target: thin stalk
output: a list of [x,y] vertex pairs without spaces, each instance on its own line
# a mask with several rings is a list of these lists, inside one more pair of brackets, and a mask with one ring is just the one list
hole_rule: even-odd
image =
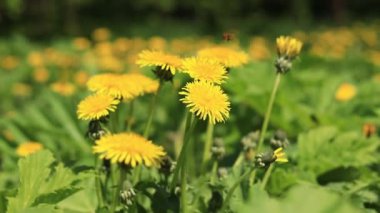
[[131,102],[129,104],[128,121],[127,119],[127,130],[128,132],[131,131],[133,119],[134,105],[134,100],[131,100]]
[[99,160],[97,159],[99,158],[95,157],[95,166],[96,170],[95,181],[96,195],[97,193],[98,204],[99,208],[102,208],[104,205],[104,199],[103,195],[102,184],[100,176],[100,169],[98,165]]
[[270,176],[273,170],[274,166],[275,163],[272,163],[266,171],[264,175],[263,180],[261,184],[261,189],[263,189],[264,190],[268,182]]
[[[119,198],[118,185],[114,185],[118,182],[120,182],[120,179],[117,178],[118,167],[112,169],[112,186],[113,190],[111,204],[111,212],[115,212],[118,202]],[[119,175],[121,171],[119,169]]]
[[177,161],[177,165],[174,171],[174,173],[172,181],[170,185],[170,188],[173,189],[176,185],[180,171],[183,167],[183,163],[185,159],[186,151],[188,149],[192,133],[196,124],[196,120],[197,121],[194,117],[194,115],[193,115],[190,117],[192,118],[187,120],[186,125],[184,136],[184,140],[182,148],[179,156]]
[[258,154],[261,150],[262,146],[265,136],[269,122],[273,106],[276,95],[280,84],[281,78],[282,73],[277,73],[273,89],[270,97],[263,124],[260,132],[260,136],[257,148],[257,152]]
[[116,188],[112,203],[111,212],[116,212],[116,209],[117,207],[120,203],[120,192],[122,188],[124,181],[126,178],[126,173],[127,173],[125,165],[120,164],[119,167],[119,175],[118,186],[117,184]]
[[233,165],[233,168],[235,168],[240,165],[243,161],[244,160],[244,156],[243,152],[240,152]]
[[231,199],[233,194],[236,189],[244,180],[245,179],[251,174],[252,170],[253,169],[251,169],[247,171],[236,181],[228,192],[226,196],[226,198],[223,203],[222,207],[220,211],[221,213],[225,212],[225,211],[229,204],[230,200]]
[[156,93],[153,95],[150,107],[150,111],[149,112],[147,125],[146,125],[143,136],[146,138],[149,136],[149,132],[151,127],[152,122],[154,113],[156,108],[158,95],[161,89],[163,82],[160,81],[159,86]]
[[204,145],[203,156],[202,167],[202,171],[205,171],[207,164],[211,156],[211,150],[213,135],[214,128],[214,124],[209,120],[206,132],[206,140]]
[[216,180],[218,175],[217,176],[218,162],[217,160],[214,160],[211,172],[211,176],[210,181],[211,185],[215,184]]
[[[182,164],[181,173],[181,185],[180,190],[181,188],[180,207],[180,212],[182,213],[186,213],[187,211],[187,203],[186,205],[187,199],[187,190],[186,188],[187,184],[187,180],[186,167],[187,163],[185,159]],[[185,153],[187,156],[188,151],[186,151]],[[186,159],[186,156],[185,157]]]

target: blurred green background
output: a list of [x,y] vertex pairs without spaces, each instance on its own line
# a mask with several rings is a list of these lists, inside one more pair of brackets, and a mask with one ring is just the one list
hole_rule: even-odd
[[200,34],[205,34],[221,32],[227,30],[238,30],[250,34],[273,28],[279,30],[285,23],[298,29],[311,29],[315,23],[344,24],[359,20],[372,20],[380,13],[380,0],[366,0],[362,1],[352,0],[242,0],[227,1],[211,0],[162,0],[158,1],[154,0],[125,1],[117,0],[1,0],[0,5],[0,18],[1,34],[17,32],[38,38],[44,38],[50,35],[81,35],[88,34],[95,28],[101,26],[107,26],[113,31],[123,32],[133,35],[137,27],[141,30],[150,29],[147,33],[165,36],[170,31],[170,35],[174,34],[189,33],[188,26]]

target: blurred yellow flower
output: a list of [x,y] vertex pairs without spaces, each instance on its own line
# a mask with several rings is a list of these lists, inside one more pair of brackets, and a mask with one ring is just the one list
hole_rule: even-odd
[[148,42],[148,48],[152,50],[164,51],[166,46],[166,40],[161,37],[155,36],[153,37],[151,37]]
[[51,85],[51,89],[55,92],[64,96],[70,96],[74,93],[76,89],[74,85],[68,82],[56,82],[52,84]]
[[357,90],[355,86],[351,84],[347,83],[344,83],[340,85],[335,94],[335,96],[336,100],[341,101],[348,101],[352,99],[357,94]]
[[32,87],[30,85],[23,83],[15,83],[14,85],[13,83],[12,89],[12,93],[13,95],[23,97],[30,96],[32,91]]
[[226,94],[222,91],[221,87],[205,81],[195,81],[187,84],[179,94],[184,96],[180,101],[187,105],[190,111],[203,120],[209,119],[210,122],[214,124],[217,122],[222,122],[229,117],[230,103]]
[[106,56],[104,57],[100,57],[98,60],[99,69],[103,71],[121,72],[124,68],[124,66],[116,57],[110,56]]
[[93,148],[93,152],[100,154],[100,158],[103,159],[111,160],[112,163],[120,163],[128,165],[132,167],[142,164],[149,167],[158,165],[162,157],[166,155],[166,154],[162,147],[154,144],[152,142],[135,133],[129,132],[127,133],[122,133],[110,135],[106,135],[97,140]]
[[145,67],[150,66],[159,67],[163,70],[169,71],[174,75],[176,71],[180,69],[182,64],[181,58],[175,55],[168,54],[161,51],[150,51],[146,50],[141,52],[138,56],[138,60],[135,62],[141,67]]
[[266,41],[263,37],[253,37],[250,42],[249,51],[251,58],[258,61],[263,60],[270,58],[271,55]]
[[47,81],[49,77],[49,74],[48,70],[43,67],[39,67],[35,69],[33,73],[33,77],[36,82],[43,83]]
[[74,78],[75,83],[81,86],[87,85],[86,84],[89,78],[89,74],[84,71],[79,71],[75,73]]
[[228,68],[232,68],[240,66],[247,63],[249,58],[247,54],[245,52],[236,50],[232,48],[226,47],[218,46],[216,47],[206,48],[199,51],[198,51],[197,55],[200,57],[209,58],[217,61],[223,65]]
[[274,151],[273,156],[274,160],[275,158],[275,162],[285,163],[289,161],[288,160],[286,157],[285,153],[283,152],[283,148],[278,148]]
[[292,59],[298,56],[301,50],[303,44],[302,43],[302,42],[294,38],[287,36],[281,36],[276,39],[277,53],[279,57],[285,56],[286,57],[290,57],[288,58]]
[[105,28],[99,28],[95,29],[92,35],[93,39],[98,42],[104,41],[109,39],[111,35],[111,31],[110,33],[109,29]]
[[73,45],[75,48],[76,49],[81,51],[85,50],[89,48],[91,44],[89,40],[87,38],[83,37],[78,37],[73,40]]
[[119,104],[119,100],[115,99],[112,97],[108,95],[100,94],[95,94],[87,97],[78,104],[77,113],[79,119],[86,120],[98,120],[103,117],[109,115],[110,112],[114,112],[117,108],[117,104]]
[[44,59],[41,53],[39,52],[32,51],[34,52],[30,52],[28,56],[28,60],[27,58],[29,64],[35,67],[40,67],[44,65]]
[[194,79],[197,80],[202,80],[217,84],[222,84],[227,77],[226,75],[227,73],[226,68],[217,61],[209,58],[193,57],[192,58],[188,58],[183,60],[183,71],[188,74]]
[[0,67],[6,70],[10,70],[14,69],[18,66],[19,62],[18,58],[17,58],[14,56],[7,56],[3,58],[2,58],[0,63]]
[[113,44],[113,49],[116,54],[124,54],[129,50],[130,50],[132,46],[132,42],[129,39],[125,38],[119,38],[115,40]]
[[17,155],[21,157],[25,157],[38,151],[43,149],[43,145],[39,143],[33,142],[28,142],[20,144],[16,150]]

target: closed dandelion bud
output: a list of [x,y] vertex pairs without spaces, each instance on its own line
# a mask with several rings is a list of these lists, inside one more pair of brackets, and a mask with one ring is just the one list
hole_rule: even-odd
[[228,176],[228,170],[224,167],[220,167],[217,172],[217,174],[220,180],[221,179],[222,179]]
[[155,74],[157,78],[164,82],[167,81],[168,81],[172,82],[174,75],[173,76],[172,72],[168,72],[168,71],[161,68],[162,67],[157,66],[156,68],[152,70],[154,74]]
[[102,121],[98,120],[93,120],[89,122],[87,134],[89,138],[93,140],[97,140],[101,138],[102,136],[106,134],[106,133],[102,128],[100,122]]
[[175,165],[176,167],[176,162],[173,161],[170,157],[166,155],[166,156],[163,157],[160,162],[160,166],[159,171],[165,175],[167,176],[174,171]]
[[259,139],[260,133],[259,131],[254,131],[256,132],[251,132],[247,135],[242,138],[241,143],[243,146],[244,151],[249,151],[247,150],[255,149],[257,145]]
[[288,160],[286,157],[285,153],[283,152],[283,148],[279,148],[277,149],[269,152],[263,153],[258,154],[256,157],[255,165],[259,167],[267,167],[271,164],[275,162],[284,163],[288,162]]
[[212,156],[216,159],[219,160],[223,158],[225,154],[225,152],[224,143],[222,138],[216,138],[214,141],[213,145],[211,149]]
[[222,207],[223,203],[223,198],[222,194],[218,191],[213,191],[212,194],[210,201],[209,199],[208,208],[208,212],[212,213],[215,212],[216,212]]
[[284,74],[288,72],[292,67],[292,61],[299,55],[302,48],[302,42],[294,38],[286,36],[281,36],[276,39],[276,41],[277,53],[278,57],[275,62],[275,66],[277,70],[278,73]]
[[121,201],[124,206],[124,208],[128,209],[131,205],[132,206],[136,195],[135,190],[133,188],[131,183],[127,182],[126,181],[123,185],[123,189],[120,191],[120,195]]
[[275,150],[279,148],[284,148],[288,146],[289,144],[289,140],[288,142],[287,136],[285,132],[281,130],[277,130],[274,135],[273,137],[270,141],[270,146],[271,146],[273,150]]

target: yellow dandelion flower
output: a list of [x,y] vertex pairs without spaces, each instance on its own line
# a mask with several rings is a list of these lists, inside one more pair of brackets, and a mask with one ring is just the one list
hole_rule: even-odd
[[286,36],[281,36],[276,39],[277,52],[279,57],[284,56],[291,58],[291,59],[297,57],[299,54],[303,45],[302,42],[292,37]]
[[356,87],[354,85],[347,83],[342,83],[344,84],[340,85],[335,94],[335,96],[336,100],[341,101],[348,101],[350,100],[356,95],[357,91]]
[[48,70],[42,67],[35,69],[33,73],[33,77],[36,82],[42,83],[46,82],[49,78],[49,74]]
[[138,88],[139,82],[135,82],[130,80],[129,78],[124,75],[108,73],[106,74],[101,74],[91,77],[87,83],[87,86],[90,91],[96,92],[102,94],[106,94],[113,97],[126,100],[131,99],[139,95],[140,91]]
[[222,122],[229,117],[230,103],[226,94],[222,91],[221,87],[205,81],[195,81],[187,84],[179,94],[186,96],[180,100],[185,104],[186,104],[190,111],[203,120],[207,118],[214,124],[217,122]]
[[76,49],[81,51],[85,50],[89,48],[91,44],[89,40],[87,38],[83,37],[78,37],[73,40],[73,45],[75,48]]
[[166,154],[161,146],[157,146],[150,141],[139,135],[135,133],[129,132],[127,133],[122,133],[110,135],[106,135],[97,140],[93,148],[93,152],[100,154],[100,159],[106,159],[111,160],[112,163],[123,163],[130,166],[135,167],[136,165],[143,164],[148,167],[155,166],[159,163],[161,158]]
[[109,39],[111,35],[111,31],[110,33],[109,29],[105,28],[99,28],[95,29],[92,35],[92,36],[95,41],[101,42],[99,41],[104,41]]
[[81,71],[77,72],[74,76],[74,79],[75,83],[76,83],[81,86],[85,85],[87,82],[89,78],[88,72],[87,74],[85,71]]
[[199,58],[191,57],[193,58],[188,58],[183,60],[183,68],[184,72],[189,74],[190,76],[196,80],[204,80],[213,83],[219,84],[223,83],[227,76],[226,77],[227,72],[225,68],[218,62],[214,60],[207,58]]
[[16,68],[17,67],[19,63],[19,59],[14,56],[7,56],[2,59],[1,58],[0,66],[5,69],[7,70],[11,70]]
[[226,47],[218,46],[219,47],[214,47],[203,49],[199,51],[198,51],[197,55],[201,57],[209,58],[213,59],[217,61],[226,67],[229,68],[237,67],[247,63],[249,58],[247,54],[245,52]]
[[275,162],[285,163],[289,161],[288,160],[286,157],[285,153],[283,152],[283,148],[279,148],[275,150],[273,154],[273,158],[275,159]]
[[39,52],[33,52],[29,53],[29,54],[27,59],[29,64],[35,67],[42,66],[43,66],[44,62],[44,58],[42,54]]
[[126,82],[132,82],[136,84],[134,85],[135,91],[135,95],[141,95],[147,93],[153,93],[157,92],[159,85],[159,81],[151,79],[141,74],[137,73],[128,73],[130,74],[125,74],[124,77]]
[[18,146],[18,148],[16,150],[17,155],[21,156],[19,157],[24,157],[34,153],[42,149],[43,149],[43,145],[39,143],[33,142],[27,142]]
[[15,83],[12,87],[12,94],[16,96],[23,97],[30,96],[32,92],[32,87],[30,85],[23,83]]
[[56,82],[52,84],[51,85],[51,89],[55,92],[64,96],[70,96],[74,93],[76,89],[74,85],[68,82]]
[[119,100],[115,99],[112,97],[107,95],[101,94],[96,94],[87,97],[78,104],[77,113],[79,119],[86,120],[97,120],[101,118],[102,117],[109,115],[110,112],[114,112],[117,108],[117,104],[119,104]]
[[163,70],[170,71],[172,75],[174,75],[178,69],[179,70],[181,68],[182,62],[181,58],[175,55],[168,54],[161,51],[150,51],[146,50],[141,52],[138,56],[138,60],[136,62],[140,67],[153,66],[159,67]]

